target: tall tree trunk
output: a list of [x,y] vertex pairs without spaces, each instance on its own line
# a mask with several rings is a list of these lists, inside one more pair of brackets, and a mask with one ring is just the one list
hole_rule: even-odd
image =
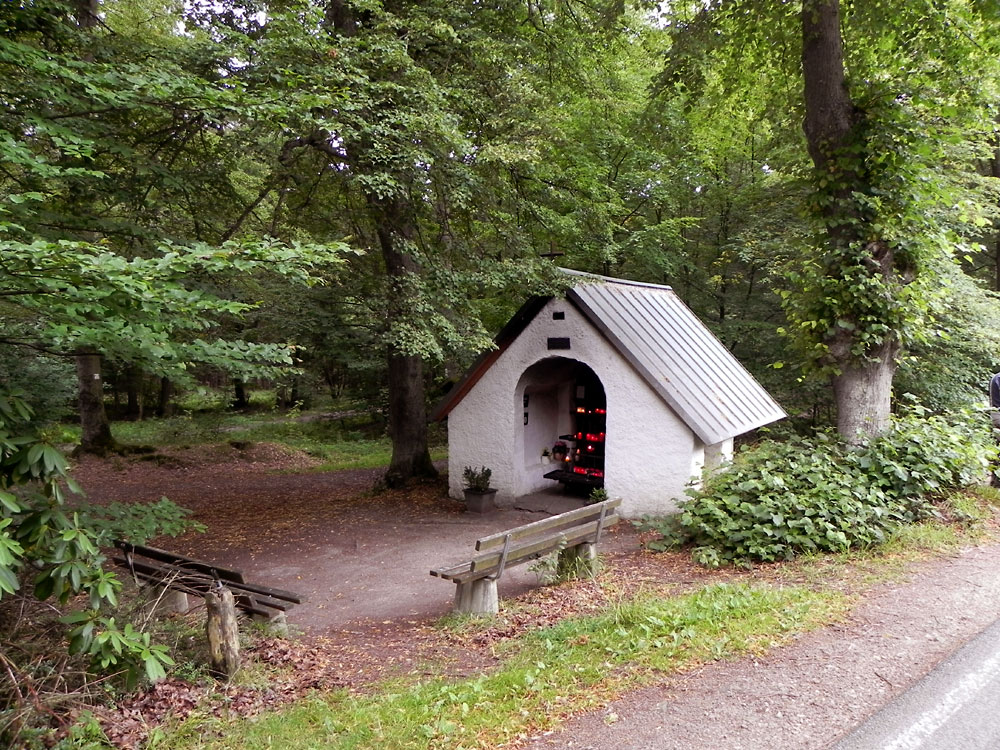
[[[844,66],[839,14],[839,0],[804,0],[802,11],[803,33],[803,65],[805,112],[804,128],[809,152],[817,169],[824,169],[849,142],[854,129],[856,112],[848,91]],[[851,186],[845,184],[842,190],[849,192]]]
[[[392,458],[384,479],[387,486],[398,486],[413,478],[438,476],[429,455],[423,365],[421,358],[400,351],[390,345],[387,352],[389,405],[389,433],[392,444]],[[388,323],[391,330],[394,322],[414,313],[409,303],[408,277],[421,271],[407,251],[404,244],[415,236],[412,222],[399,198],[381,198],[365,190],[369,212],[375,227],[389,284]],[[363,12],[357,17],[349,2],[342,0],[327,0],[324,24],[346,38],[354,36],[365,16]],[[372,143],[351,142],[343,145],[356,165],[368,159]],[[322,147],[323,139],[312,138],[308,141],[315,147]]]
[[[388,351],[389,433],[392,443],[392,458],[385,477],[386,484],[391,487],[401,485],[411,478],[436,477],[438,473],[434,467],[429,455],[423,360],[418,356],[404,354],[391,345]],[[369,203],[376,218],[379,243],[389,280],[388,325],[413,313],[408,304],[408,275],[419,273],[419,268],[411,256],[401,249],[402,241],[411,235],[404,212],[397,202],[381,202],[370,198]]]
[[[81,428],[81,443],[76,451],[80,453],[90,453],[102,456],[117,450],[118,446],[112,435],[104,404],[103,383],[101,369],[102,357],[99,352],[87,349],[75,352],[75,359],[78,383],[78,405]],[[71,9],[78,28],[83,29],[91,29],[98,25],[99,0],[73,0]],[[86,231],[83,235],[92,241],[96,239],[95,233]],[[83,53],[81,59],[89,61],[93,57],[88,53]]]
[[156,416],[161,418],[170,416],[171,408],[171,400],[173,388],[171,381],[166,376],[160,377],[160,384],[156,412]]
[[[830,260],[826,271],[829,276],[847,283],[847,275],[861,265],[866,273],[877,275],[890,286],[913,280],[908,269],[898,269],[893,248],[886,242],[868,237],[866,217],[853,196],[866,191],[867,186],[859,127],[862,119],[850,96],[846,80],[839,12],[839,0],[805,0],[802,10],[803,60],[805,115],[804,128],[809,152],[817,171],[824,181],[839,186],[826,194],[822,202]],[[832,383],[837,409],[838,432],[851,443],[886,430],[889,424],[892,381],[900,348],[896,333],[891,331],[861,356],[856,353],[856,337],[860,329],[851,326],[857,321],[848,319],[825,338],[831,362],[838,372]]]
[[76,366],[78,382],[78,399],[82,436],[78,452],[89,453],[103,456],[117,449],[117,444],[113,438],[104,405],[103,394],[103,381],[101,375],[101,354],[87,350],[76,353]]
[[832,382],[837,409],[837,432],[851,441],[857,440],[859,436],[879,434],[887,429],[891,406],[891,385],[897,366],[898,346],[885,345],[881,354],[877,359],[857,363],[833,377]]
[[249,405],[249,400],[244,381],[240,378],[235,378],[233,381],[234,393],[234,399],[232,405],[234,409],[246,409]]
[[392,458],[385,476],[385,483],[391,487],[400,486],[412,478],[432,478],[438,475],[429,455],[423,369],[423,360],[417,356],[404,356],[390,352],[388,358],[389,432],[392,443]]
[[328,0],[325,12],[324,24],[335,29],[341,34],[348,37],[353,36],[357,30],[357,22],[354,15],[353,9],[343,0]]
[[99,0],[75,0],[73,7],[73,11],[77,25],[80,29],[89,29],[95,27],[99,22]]
[[127,397],[126,416],[128,420],[134,421],[142,419],[142,408],[141,397],[142,375],[141,371],[133,365],[129,365],[125,370],[126,390]]
[[297,376],[293,376],[288,390],[286,402],[286,407],[290,409],[295,408],[297,404],[300,404],[302,392],[300,385],[300,378]]

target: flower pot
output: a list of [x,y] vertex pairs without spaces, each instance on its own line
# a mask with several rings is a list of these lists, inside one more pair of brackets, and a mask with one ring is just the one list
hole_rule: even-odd
[[467,512],[480,514],[489,512],[495,508],[495,497],[498,491],[492,488],[485,491],[480,491],[468,489],[464,489],[464,495],[467,508]]
[[541,464],[546,465],[550,464],[550,457],[548,456],[541,456]]

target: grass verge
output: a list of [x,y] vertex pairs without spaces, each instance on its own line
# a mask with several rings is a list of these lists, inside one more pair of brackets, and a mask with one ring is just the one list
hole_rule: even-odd
[[602,705],[630,689],[650,684],[698,663],[761,652],[787,641],[791,635],[834,621],[847,610],[846,596],[799,587],[777,587],[722,583],[710,585],[688,595],[672,599],[642,598],[620,603],[599,616],[568,620],[506,644],[501,664],[496,670],[465,680],[397,681],[382,685],[376,694],[359,695],[342,692],[320,695],[252,720],[228,721],[212,717],[190,718],[156,746],[173,750],[225,750],[243,748],[487,748],[558,725],[565,716]]

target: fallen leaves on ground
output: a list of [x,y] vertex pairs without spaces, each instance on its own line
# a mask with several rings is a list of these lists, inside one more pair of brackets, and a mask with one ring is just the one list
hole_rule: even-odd
[[[112,743],[125,750],[142,747],[151,729],[168,721],[180,721],[194,713],[228,718],[249,717],[314,693],[343,688],[362,694],[376,689],[379,682],[389,677],[410,674],[456,678],[474,675],[497,664],[496,645],[534,630],[554,625],[566,618],[592,615],[619,599],[644,591],[651,593],[676,593],[703,584],[704,573],[681,554],[652,555],[641,551],[613,554],[606,559],[599,580],[585,579],[536,588],[503,604],[502,611],[495,619],[460,628],[443,627],[437,620],[406,619],[383,622],[359,622],[334,634],[301,640],[265,637],[243,652],[245,659],[267,669],[268,680],[260,685],[191,684],[171,678],[122,702],[117,708],[100,711],[99,718]],[[624,529],[613,533],[633,533]]]

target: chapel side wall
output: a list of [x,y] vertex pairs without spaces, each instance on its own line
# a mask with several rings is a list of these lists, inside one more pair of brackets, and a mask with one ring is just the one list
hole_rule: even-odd
[[[663,515],[677,510],[676,500],[682,499],[694,467],[704,462],[704,450],[685,423],[654,393],[630,365],[591,323],[568,300],[552,299],[512,344],[504,351],[449,416],[449,492],[454,498],[462,497],[462,471],[466,465],[492,467],[494,484],[502,501],[547,487],[557,487],[557,483],[541,477],[551,466],[540,465],[524,455],[523,394],[533,384],[520,378],[532,364],[551,357],[563,357],[580,361],[590,367],[600,379],[607,397],[608,415],[605,472],[608,496],[622,498],[621,514],[631,518],[647,514]],[[547,350],[548,337],[570,338],[570,350]],[[552,320],[552,312],[564,311],[564,320]],[[533,425],[529,399],[529,425]]]
[[[630,381],[622,368],[611,366],[605,382],[608,398],[608,414],[605,488],[610,498],[622,497],[621,514],[629,519],[648,515],[661,516],[678,511],[677,502],[685,498],[685,491],[698,457],[695,435],[660,398],[642,382]],[[626,365],[625,360],[614,360]]]

